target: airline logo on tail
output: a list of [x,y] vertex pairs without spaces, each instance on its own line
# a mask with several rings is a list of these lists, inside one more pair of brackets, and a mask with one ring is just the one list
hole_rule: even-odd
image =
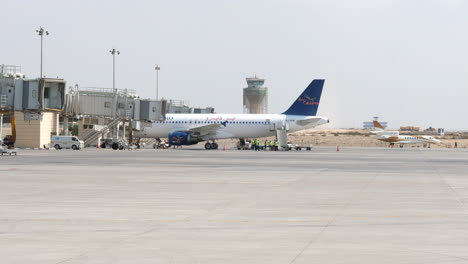
[[302,102],[305,105],[317,105],[320,103],[318,102],[316,97],[311,98],[309,95],[305,94],[301,95],[298,99],[298,101]]

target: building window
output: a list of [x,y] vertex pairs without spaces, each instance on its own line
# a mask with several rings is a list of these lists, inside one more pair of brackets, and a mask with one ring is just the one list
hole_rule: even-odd
[[111,102],[105,102],[104,105],[105,108],[111,108]]
[[44,97],[45,99],[50,98],[50,87],[45,87],[44,90]]

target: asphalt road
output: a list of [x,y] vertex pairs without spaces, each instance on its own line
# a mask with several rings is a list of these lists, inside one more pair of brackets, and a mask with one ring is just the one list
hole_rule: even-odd
[[468,150],[356,148],[341,149],[340,153],[333,148],[316,148],[309,152],[208,151],[184,148],[185,149],[121,151],[91,149],[79,150],[23,150],[16,156],[0,156],[0,262],[9,264],[38,263],[56,264],[147,263],[423,263],[468,263]]

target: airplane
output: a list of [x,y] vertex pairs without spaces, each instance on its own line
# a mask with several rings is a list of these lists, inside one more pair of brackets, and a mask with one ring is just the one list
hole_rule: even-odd
[[396,144],[400,144],[400,148],[402,148],[404,144],[439,144],[441,141],[431,136],[425,135],[413,135],[415,136],[407,135],[400,135],[398,131],[386,131],[384,127],[376,120],[372,121],[376,130],[371,133],[376,134],[375,138],[381,141],[390,143],[392,147]]
[[329,122],[329,118],[316,116],[325,80],[323,79],[315,79],[309,85],[285,112],[278,114],[166,114],[165,121],[157,121],[153,122],[151,127],[147,127],[140,131],[134,133],[134,137],[147,138],[167,138],[169,145],[177,146],[180,145],[192,145],[206,140],[205,149],[218,149],[218,144],[214,141],[218,139],[239,138],[258,138],[279,135],[276,133],[283,133],[283,140],[287,136],[287,132],[295,132],[301,130],[315,127]]

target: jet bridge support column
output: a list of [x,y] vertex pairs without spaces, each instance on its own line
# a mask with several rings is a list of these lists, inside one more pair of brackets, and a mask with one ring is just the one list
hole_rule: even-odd
[[279,129],[277,130],[276,131],[276,136],[279,143],[279,146],[282,148],[287,148],[288,137],[287,136],[287,130]]
[[289,128],[288,124],[287,124],[283,121],[284,122],[280,125],[277,124],[276,133],[276,137],[278,141],[279,145],[281,149],[287,149],[288,145],[287,146],[288,140],[288,135],[287,135]]
[[3,113],[0,113],[0,139],[2,143],[3,141],[2,133],[3,125]]
[[120,121],[119,121],[116,126],[115,133],[115,140],[119,141],[119,135],[120,125]]
[[123,135],[122,137],[125,141],[126,137],[126,121],[124,121],[123,124]]
[[65,136],[69,136],[69,126],[68,117],[66,116],[65,115],[63,123],[63,127],[62,134]]

